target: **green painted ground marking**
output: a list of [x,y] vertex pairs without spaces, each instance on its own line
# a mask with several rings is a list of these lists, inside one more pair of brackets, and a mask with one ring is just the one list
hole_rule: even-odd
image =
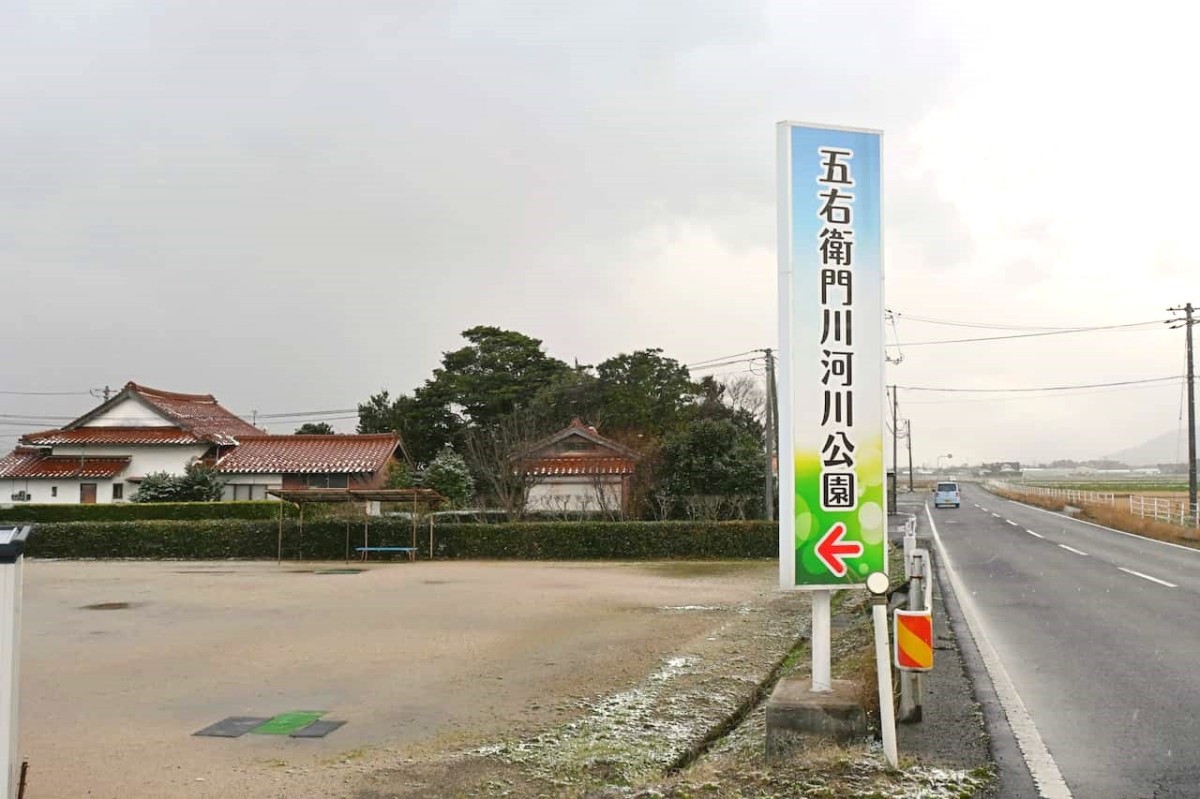
[[278,735],[288,735],[307,726],[324,715],[328,711],[293,711],[277,715],[261,725],[251,730],[251,734]]

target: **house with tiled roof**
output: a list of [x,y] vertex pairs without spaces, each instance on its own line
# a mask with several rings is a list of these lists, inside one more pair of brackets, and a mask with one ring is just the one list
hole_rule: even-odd
[[389,467],[394,460],[401,441],[396,434],[349,435],[260,435],[239,437],[237,446],[229,450],[215,462],[216,469],[226,481],[226,499],[264,498],[258,494],[272,488],[291,490],[309,488],[381,488],[385,484]]
[[534,444],[518,457],[519,467],[531,475],[531,485],[526,504],[528,510],[564,512],[616,512],[625,509],[630,495],[630,485],[640,456],[633,450],[613,440],[600,435],[596,429],[575,418],[567,427]]
[[121,502],[131,498],[144,476],[158,472],[181,474],[197,460],[214,465],[226,480],[225,500],[266,499],[270,488],[339,487],[379,487],[401,443],[396,435],[271,436],[221,406],[213,396],[162,391],[130,382],[118,394],[61,428],[22,435],[18,448],[0,459],[0,502],[69,503]]

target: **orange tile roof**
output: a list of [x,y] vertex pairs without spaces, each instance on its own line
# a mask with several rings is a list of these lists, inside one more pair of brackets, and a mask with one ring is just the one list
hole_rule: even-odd
[[42,431],[21,436],[21,443],[42,446],[67,445],[168,445],[207,444],[204,439],[193,433],[177,427],[81,427],[72,429]]
[[595,427],[586,424],[576,416],[567,427],[536,442],[523,449],[520,454],[527,455],[543,450],[567,438],[574,436],[579,436],[617,454],[635,461],[640,459],[640,455],[632,449],[612,439],[600,435]]
[[319,473],[375,473],[387,464],[399,446],[400,438],[394,434],[354,435],[261,435],[255,436],[239,436],[237,447],[219,459],[216,465],[217,471],[228,474],[243,473],[290,474]]
[[634,473],[635,463],[632,459],[621,457],[593,457],[548,457],[529,462],[527,468],[530,473],[541,476],[594,476],[629,475]]
[[183,394],[155,389],[129,382],[125,387],[125,391],[134,394],[157,409],[183,429],[187,430],[206,440],[223,445],[233,444],[242,436],[263,435],[262,431],[221,406],[212,395]]
[[0,461],[0,479],[111,478],[120,474],[130,463],[130,457],[87,457],[43,455],[39,450],[31,448],[18,448]]

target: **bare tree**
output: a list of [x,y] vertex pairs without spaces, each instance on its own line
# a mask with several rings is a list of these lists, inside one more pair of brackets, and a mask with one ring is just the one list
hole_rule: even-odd
[[733,378],[724,384],[724,391],[723,398],[728,406],[735,411],[744,410],[750,413],[760,424],[765,422],[766,400],[764,388],[758,379],[748,374],[744,374]]
[[722,517],[722,509],[725,503],[725,498],[720,495],[689,495],[684,497],[685,511],[690,520],[716,521]]
[[497,420],[488,427],[468,427],[463,436],[464,456],[484,491],[506,515],[510,521],[523,518],[530,490],[545,479],[532,465],[527,456],[532,445],[545,436],[545,432],[532,415],[524,411],[517,411]]
[[624,506],[629,499],[623,496],[618,483],[614,483],[611,477],[601,474],[592,474],[589,478],[591,496],[595,501],[599,512],[605,520],[621,520],[626,518],[626,511]]

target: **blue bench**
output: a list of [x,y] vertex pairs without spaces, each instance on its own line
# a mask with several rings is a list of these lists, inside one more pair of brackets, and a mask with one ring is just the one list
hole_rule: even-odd
[[355,547],[356,551],[359,553],[362,560],[366,560],[370,552],[399,552],[406,553],[410,561],[415,561],[416,558],[417,548],[413,547],[379,546],[368,546],[364,547]]

